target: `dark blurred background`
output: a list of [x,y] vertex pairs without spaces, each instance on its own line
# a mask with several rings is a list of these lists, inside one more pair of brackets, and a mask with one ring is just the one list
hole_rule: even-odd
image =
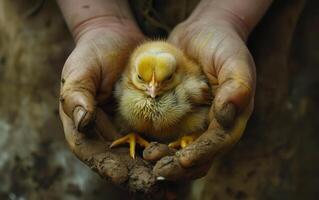
[[[194,182],[189,199],[303,199],[317,200],[319,193],[319,116],[319,2],[315,0],[276,0],[264,18],[252,34],[248,43],[256,62],[258,78],[255,110],[244,136],[237,146],[222,158],[216,161],[207,176]],[[74,44],[54,0],[0,0],[0,200],[5,199],[120,199],[125,197],[125,193],[104,180],[75,158],[67,147],[58,114],[58,103],[60,76],[63,64]],[[188,0],[169,1],[133,0],[131,4],[140,25],[148,35],[165,36],[176,23],[185,19],[197,2]]]

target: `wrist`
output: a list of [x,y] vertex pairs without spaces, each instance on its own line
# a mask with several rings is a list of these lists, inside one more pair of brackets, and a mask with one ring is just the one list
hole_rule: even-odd
[[115,16],[109,16],[106,15],[102,16],[98,16],[90,18],[75,25],[71,31],[76,43],[83,39],[91,39],[96,35],[93,33],[103,32],[107,35],[107,32],[112,32],[119,35],[130,33],[129,34],[130,37],[137,37],[135,38],[143,37],[143,33],[139,29],[134,21],[130,19],[122,19]]
[[221,9],[223,10],[221,10],[217,11],[212,14],[212,18],[213,18],[212,22],[216,24],[216,25],[219,24],[223,26],[229,30],[238,34],[243,41],[247,41],[249,35],[252,30],[252,27],[245,21],[236,14],[230,11]]
[[211,10],[200,12],[200,13],[190,17],[188,20],[198,22],[199,20],[202,24],[203,23],[207,24],[213,27],[221,27],[226,30],[238,35],[243,41],[247,41],[247,39],[252,29],[247,23],[235,14],[229,11],[221,9],[209,9]]
[[70,30],[76,41],[88,32],[98,29],[104,28],[112,30],[117,31],[121,29],[127,29],[126,26],[134,31],[138,32],[138,29],[128,3],[127,0],[89,0],[91,1],[83,0],[57,0],[58,3],[67,24]]
[[271,4],[273,0],[243,0],[239,1],[227,0],[202,0],[198,5],[190,17],[199,21],[207,21],[207,23],[211,23],[219,25],[227,26],[237,32],[242,39],[246,41],[250,33],[262,17],[268,8]]

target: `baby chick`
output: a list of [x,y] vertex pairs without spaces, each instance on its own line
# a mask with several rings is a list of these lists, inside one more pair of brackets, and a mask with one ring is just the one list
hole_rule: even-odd
[[207,127],[208,116],[211,100],[211,90],[204,75],[201,70],[200,66],[191,60],[180,50],[167,42],[161,41],[149,41],[137,47],[131,56],[129,63],[122,76],[116,85],[115,90],[115,97],[118,103],[116,121],[121,132],[127,135],[113,142],[110,147],[114,147],[127,142],[130,146],[130,153],[131,157],[135,158],[135,145],[137,143],[144,147],[150,145],[145,139],[167,143],[171,142],[169,146],[175,148],[184,147],[190,143],[204,131]]

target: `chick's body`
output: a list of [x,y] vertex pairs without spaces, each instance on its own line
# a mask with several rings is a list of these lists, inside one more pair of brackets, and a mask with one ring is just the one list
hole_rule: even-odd
[[[185,135],[194,135],[201,134],[207,127],[207,121],[210,102],[211,92],[206,79],[201,70],[200,66],[189,59],[178,49],[167,42],[159,41],[153,41],[144,43],[136,49],[132,55],[129,63],[122,77],[116,86],[115,94],[118,104],[117,122],[123,133],[135,132],[148,139],[163,142],[169,142]],[[149,89],[152,80],[154,82],[156,94],[150,94]]]

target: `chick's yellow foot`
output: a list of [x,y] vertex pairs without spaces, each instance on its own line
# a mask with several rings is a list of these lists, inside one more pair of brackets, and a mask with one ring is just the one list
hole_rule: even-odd
[[130,148],[130,155],[134,160],[135,156],[135,149],[136,143],[145,148],[148,146],[149,146],[149,142],[148,142],[137,134],[133,133],[131,133],[114,141],[112,143],[110,146],[110,148],[112,148],[120,145],[126,143],[128,143]]
[[181,138],[173,142],[169,143],[169,145],[168,146],[172,148],[184,148],[194,141],[197,138],[194,136],[182,136]]

